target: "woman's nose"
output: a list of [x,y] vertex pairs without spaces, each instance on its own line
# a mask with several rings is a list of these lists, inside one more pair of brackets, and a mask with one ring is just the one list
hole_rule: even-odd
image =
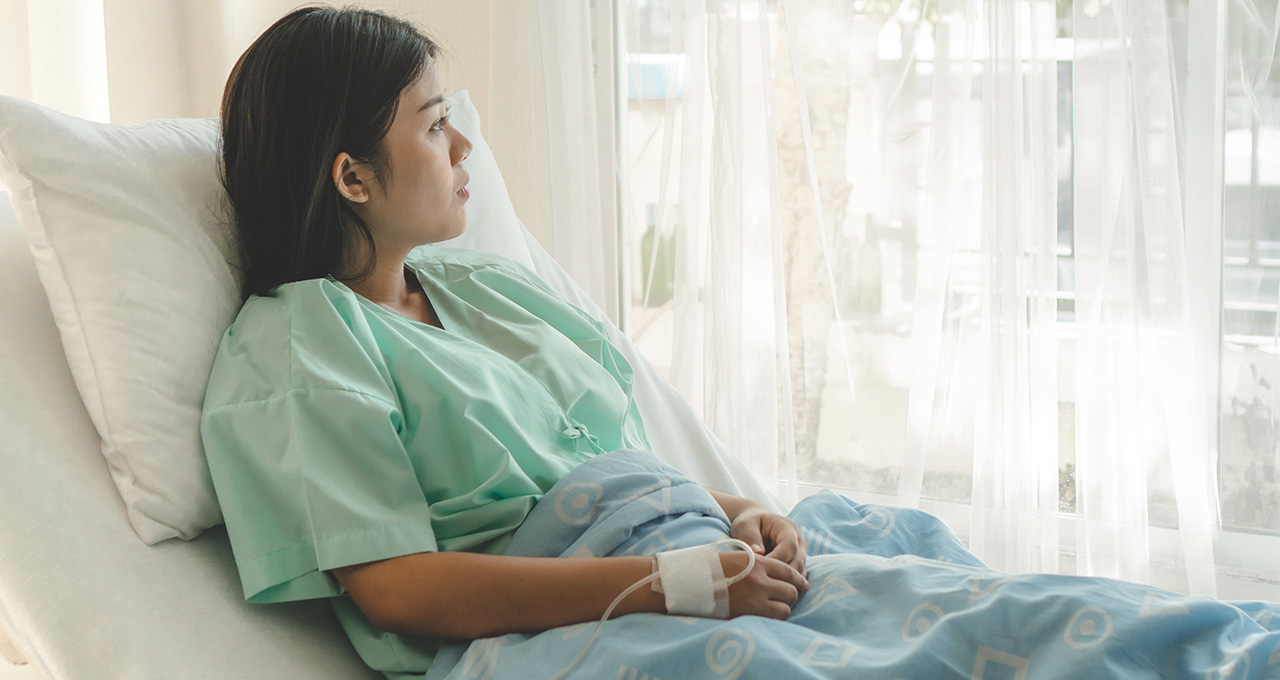
[[473,146],[468,139],[458,131],[456,135],[453,146],[454,165],[460,163],[468,157]]

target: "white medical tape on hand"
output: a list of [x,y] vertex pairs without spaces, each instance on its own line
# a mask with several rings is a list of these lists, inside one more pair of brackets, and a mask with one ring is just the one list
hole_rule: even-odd
[[[647,583],[652,583],[651,589],[666,595],[669,614],[683,613],[671,609],[671,596],[663,591],[661,566],[664,554],[677,553],[695,554],[701,551],[710,557],[703,557],[699,560],[688,559],[687,564],[692,566],[677,568],[677,571],[701,569],[706,572],[712,595],[711,617],[726,619],[729,615],[728,587],[747,576],[755,566],[756,554],[749,545],[738,539],[726,538],[707,545],[658,553],[654,570],[647,576],[632,584],[613,600],[595,626],[584,647],[573,661],[552,679],[564,680],[585,656],[595,640],[600,628],[617,606],[629,595]],[[719,559],[718,548],[723,545],[730,545],[748,552],[748,563],[744,569],[731,577],[725,578]],[[678,596],[681,602],[687,599],[700,602],[699,607],[705,610],[706,604],[702,600],[703,595],[693,597],[683,594]],[[699,593],[707,587],[699,576]],[[686,562],[685,558],[678,557],[673,564]],[[670,583],[683,582],[683,578],[678,576]]]
[[[709,618],[725,619],[729,617],[728,586],[746,576],[754,566],[754,553],[748,545],[738,539],[725,539],[710,544],[660,552],[656,554],[659,579],[653,582],[651,589],[664,594],[668,614],[687,615]],[[748,567],[730,579],[725,578],[718,548],[722,545],[731,545],[744,549],[751,556]]]
[[652,589],[664,593],[667,612],[673,614],[724,619],[728,613],[728,598],[718,551],[713,545],[705,545],[656,553],[659,580],[654,582]]

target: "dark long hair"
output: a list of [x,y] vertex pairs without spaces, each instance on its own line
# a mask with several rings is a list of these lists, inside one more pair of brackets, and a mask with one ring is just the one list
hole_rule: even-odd
[[325,276],[354,263],[348,261],[355,238],[363,241],[370,256],[353,276],[360,279],[373,268],[374,241],[368,227],[335,188],[331,167],[338,153],[345,152],[380,175],[387,169],[383,140],[392,123],[402,90],[414,83],[441,51],[437,43],[409,22],[375,10],[309,6],[295,10],[271,25],[240,57],[228,79],[221,106],[222,139],[221,180],[228,194],[245,255],[244,296],[264,295],[279,284]]

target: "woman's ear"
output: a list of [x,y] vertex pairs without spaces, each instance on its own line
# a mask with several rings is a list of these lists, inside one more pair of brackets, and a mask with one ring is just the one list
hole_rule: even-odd
[[370,197],[369,189],[372,176],[367,166],[357,161],[346,152],[341,152],[335,159],[332,170],[332,177],[338,192],[344,198],[354,203],[366,203]]

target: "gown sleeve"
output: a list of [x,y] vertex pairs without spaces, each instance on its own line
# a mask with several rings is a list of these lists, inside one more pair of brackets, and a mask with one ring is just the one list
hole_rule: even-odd
[[325,570],[437,549],[429,508],[415,470],[399,436],[403,424],[398,408],[383,398],[352,390],[298,387],[265,400],[225,405],[205,414],[201,433],[247,601],[254,603],[279,602],[341,595],[345,592],[336,578]]

